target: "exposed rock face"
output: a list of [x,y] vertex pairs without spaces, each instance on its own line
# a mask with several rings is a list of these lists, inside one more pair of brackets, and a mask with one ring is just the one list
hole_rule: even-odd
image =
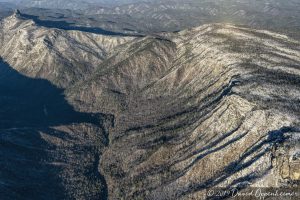
[[77,31],[65,31],[57,29],[49,29],[36,26],[34,21],[25,19],[20,12],[16,11],[13,15],[1,21],[0,28],[0,53],[1,57],[18,71],[31,77],[47,79],[60,87],[66,87],[70,84],[83,79],[94,71],[96,67],[102,63],[106,56],[113,52],[114,48],[133,39],[129,37],[112,37],[99,35]]
[[[160,39],[148,37],[138,41],[134,41],[108,60],[104,70],[104,66],[100,66],[97,72],[89,80],[79,84],[67,93],[81,111],[114,113],[115,117],[115,127],[110,133],[110,144],[101,162],[101,166],[109,187],[109,195],[113,199],[125,198],[126,199],[199,199],[203,197],[205,188],[217,186],[240,186],[244,185],[261,186],[278,186],[288,184],[292,180],[299,180],[298,175],[299,164],[295,159],[291,165],[286,163],[299,152],[299,146],[290,150],[285,147],[299,142],[299,117],[299,84],[300,54],[299,43],[283,35],[228,25],[217,24],[203,26],[173,35],[168,39]],[[279,154],[274,148],[283,148],[285,153]],[[108,68],[107,63],[112,63]]]
[[[173,34],[140,38],[105,37],[79,32],[71,32],[37,27],[30,21],[13,16],[1,22],[1,57],[17,71],[28,76],[46,79],[57,85],[66,88],[65,94],[69,102],[52,103],[58,100],[36,102],[41,118],[52,116],[53,121],[33,130],[38,133],[36,137],[32,136],[32,127],[28,131],[23,128],[33,123],[21,118],[16,133],[10,123],[4,124],[0,142],[5,144],[0,152],[8,152],[23,146],[28,153],[24,155],[16,150],[2,158],[8,166],[6,170],[0,177],[1,188],[4,192],[19,195],[18,180],[29,177],[36,177],[33,183],[40,183],[46,172],[56,175],[52,185],[62,184],[60,188],[53,188],[54,198],[103,199],[120,199],[205,199],[205,189],[217,186],[231,187],[299,185],[300,83],[300,42],[286,36],[266,31],[249,29],[228,24],[217,24],[207,25]],[[39,175],[25,176],[25,172],[31,172],[29,163],[24,170],[24,174],[15,174],[12,183],[7,175],[16,172],[8,167],[21,165],[17,163],[19,157],[22,164],[25,159],[35,164],[45,166]],[[63,106],[68,115],[61,117],[63,112],[50,112]],[[43,152],[35,157],[30,157],[36,147]],[[50,37],[51,48],[44,43],[44,37]],[[6,89],[9,79],[5,76],[1,78]],[[12,99],[16,98],[4,89],[4,94]],[[16,34],[15,39],[9,40],[8,34]],[[29,55],[36,55],[38,59],[26,59]],[[27,182],[26,178],[22,183],[26,192]],[[33,105],[29,99],[24,108]],[[14,110],[12,109],[4,113],[1,118]],[[34,137],[30,142],[26,136]],[[68,108],[69,103],[75,110]],[[20,82],[15,85],[25,85]],[[50,163],[49,170],[46,163]]]

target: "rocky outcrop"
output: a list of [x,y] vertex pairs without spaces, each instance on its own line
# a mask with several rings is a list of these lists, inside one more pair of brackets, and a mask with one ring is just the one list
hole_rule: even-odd
[[17,10],[13,15],[1,21],[0,28],[0,56],[16,70],[28,76],[35,78],[41,78],[49,80],[58,86],[64,88],[77,81],[83,79],[94,71],[96,67],[102,63],[110,53],[112,53],[116,47],[133,39],[130,37],[121,37],[105,36],[77,31],[67,31],[56,29],[51,29],[37,26],[34,21],[26,18]]
[[[2,101],[7,103],[11,109],[5,110],[4,114],[16,112],[8,98],[15,100],[19,98],[9,91],[18,91],[22,97],[24,88],[33,96],[38,97],[39,91],[50,91],[49,86],[56,93],[44,94],[43,98],[29,98],[21,108],[36,107],[37,111],[30,115],[18,116],[18,130],[16,135],[11,123],[3,123],[3,130],[7,135],[1,133],[1,142],[5,144],[0,152],[7,152],[22,147],[31,152],[24,155],[17,150],[3,159],[10,166],[21,166],[15,163],[19,155],[22,164],[27,159],[34,164],[49,164],[55,178],[53,185],[61,184],[61,188],[53,188],[57,195],[64,194],[62,198],[93,199],[205,199],[206,189],[220,186],[225,187],[274,187],[299,185],[299,127],[300,42],[283,35],[271,32],[226,24],[211,24],[175,33],[156,35],[138,38],[107,37],[84,33],[37,27],[32,21],[23,19],[15,15],[1,22],[2,34],[0,55],[7,63],[5,72],[12,68],[14,73],[22,73],[9,78],[3,76],[0,83],[11,90],[3,90]],[[28,81],[23,75],[48,79],[53,84],[66,88],[64,92],[66,97],[59,95],[63,92],[46,81],[47,87],[30,91],[30,87],[26,88]],[[13,183],[9,183],[10,177],[5,176],[13,172],[8,168],[0,179],[4,183],[5,193],[17,194],[18,181],[25,177],[23,173],[13,176]],[[32,135],[31,131],[25,131],[23,126],[37,125],[27,118],[36,114],[36,120],[42,119],[38,125],[43,127],[34,127],[37,139],[28,142],[22,135]],[[34,183],[40,183],[43,176],[43,170],[36,178]],[[31,159],[30,154],[36,155],[32,149],[41,149],[41,153]],[[15,33],[14,39],[9,40],[7,35]],[[9,80],[19,80],[10,87]],[[25,192],[29,182],[24,178]],[[31,56],[38,55],[37,59],[26,59]],[[31,171],[29,163],[24,172]],[[43,101],[52,96],[53,100]]]
[[[298,172],[299,164],[295,159],[290,166],[289,161],[293,157],[297,157],[299,150],[297,146],[299,133],[299,82],[300,56],[299,42],[285,36],[266,31],[256,30],[224,24],[202,26],[165,37],[155,38],[149,37],[133,42],[108,60],[109,66],[100,66],[98,71],[88,80],[78,84],[67,92],[70,101],[82,111],[112,113],[115,117],[115,127],[110,133],[110,144],[101,161],[101,167],[108,183],[109,195],[112,199],[200,199],[205,196],[205,189],[212,187],[283,186],[299,181]],[[283,148],[285,153],[279,155],[277,148]],[[286,146],[293,146],[292,151]]]

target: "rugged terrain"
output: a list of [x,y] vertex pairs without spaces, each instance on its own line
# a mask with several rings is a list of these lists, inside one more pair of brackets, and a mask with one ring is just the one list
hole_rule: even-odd
[[[47,30],[40,27],[36,27],[32,21],[25,19],[16,12],[14,15],[1,22],[0,42],[1,46],[0,73],[0,133],[0,150],[1,154],[0,165],[0,199],[7,199],[96,199],[100,196],[104,197],[108,194],[105,181],[97,169],[102,150],[107,144],[107,130],[103,122],[107,117],[100,114],[93,114],[76,112],[72,106],[68,104],[64,98],[63,89],[79,78],[81,79],[91,71],[90,66],[86,64],[87,60],[100,63],[107,49],[111,49],[118,40],[111,39],[104,47],[100,45],[105,38],[77,32],[63,32],[59,30]],[[56,43],[50,44],[54,36]],[[64,73],[55,73],[61,69]],[[76,38],[81,38],[79,44]],[[88,45],[83,41],[88,41]],[[65,51],[60,50],[65,47]]]
[[[107,26],[111,25],[116,27],[120,24],[129,26],[128,28],[146,32],[153,31],[159,32],[162,31],[175,31],[197,26],[204,24],[217,22],[224,23],[245,24],[252,27],[256,27],[273,28],[279,30],[287,29],[292,30],[299,27],[299,13],[300,3],[296,0],[285,1],[279,0],[256,0],[252,1],[244,0],[188,0],[184,1],[176,0],[167,0],[155,1],[142,1],[130,4],[120,5],[110,8],[96,6],[83,12],[97,21],[102,22],[102,26]],[[109,18],[106,23],[105,18]]]
[[291,0],[287,1],[281,0],[256,0],[252,1],[246,0],[187,0],[183,1],[179,0],[109,0],[91,0],[87,1],[77,0],[68,1],[56,0],[41,0],[37,1],[27,0],[12,0],[16,5],[2,3],[0,7],[0,16],[7,16],[7,12],[11,11],[13,6],[18,7],[24,13],[35,16],[46,23],[51,23],[59,24],[58,21],[65,25],[73,24],[79,27],[99,28],[115,32],[130,33],[150,34],[163,31],[170,32],[178,31],[192,27],[197,27],[204,24],[213,23],[229,23],[246,25],[252,28],[272,30],[300,38],[299,19],[300,2],[297,0]]
[[87,33],[80,31],[65,31],[57,29],[50,29],[37,26],[34,21],[26,18],[18,11],[11,16],[3,20],[0,25],[1,41],[0,39],[1,51],[1,57],[18,71],[26,74],[31,77],[48,79],[58,86],[65,87],[77,80],[82,80],[86,76],[91,74],[100,63],[111,53],[113,53],[115,47],[132,39],[129,37],[110,37],[103,35],[99,35]]
[[174,33],[166,33],[141,37],[118,35],[108,36],[73,30],[64,30],[38,26],[34,21],[18,12],[0,22],[0,93],[1,108],[0,117],[0,154],[0,194],[3,199],[186,199],[204,199],[206,189],[218,186],[226,187],[273,186],[299,186],[300,174],[299,145],[300,135],[300,42],[282,34],[223,23],[206,25]]
[[264,186],[277,186],[299,184],[299,67],[300,61],[299,42],[282,35],[225,24],[216,24],[203,26],[160,38],[146,37],[134,42],[106,61],[91,78],[70,88],[67,92],[69,99],[82,111],[112,113],[115,117],[115,126],[109,133],[110,144],[101,161],[101,168],[106,178],[109,189],[109,196],[113,199],[186,199],[202,199],[206,188],[217,186],[229,187]]

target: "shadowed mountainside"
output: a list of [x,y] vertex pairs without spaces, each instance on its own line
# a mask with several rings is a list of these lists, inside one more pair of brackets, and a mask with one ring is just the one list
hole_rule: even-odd
[[63,90],[56,87],[47,80],[37,79],[33,79],[20,74],[1,59],[0,64],[0,157],[0,193],[1,199],[64,199],[75,198],[106,199],[107,193],[106,183],[102,176],[98,170],[98,164],[102,149],[108,143],[104,127],[102,126],[104,117],[100,114],[81,113],[74,111],[73,107],[64,99]]
[[115,126],[109,134],[110,144],[101,161],[101,167],[108,183],[109,195],[112,199],[202,199],[205,195],[205,189],[213,187],[247,187],[251,186],[266,187],[288,186],[299,183],[299,159],[291,160],[299,151],[299,91],[300,55],[299,42],[283,35],[266,31],[234,26],[229,24],[212,24],[167,35],[161,38],[147,37],[131,42],[101,65],[91,77],[68,89],[66,93],[70,102],[82,111],[112,113],[115,117]]
[[0,60],[0,91],[1,97],[0,110],[0,129],[18,128],[25,127],[38,127],[64,125],[74,123],[85,123],[100,124],[100,116],[86,113],[81,113],[74,111],[73,107],[67,103],[67,102],[64,98],[63,90],[58,88],[50,83],[49,81],[40,79],[33,79],[20,74],[1,59]]
[[[1,132],[1,164],[5,170],[0,172],[0,188],[9,199],[21,198],[21,194],[25,193],[29,199],[49,199],[53,198],[80,199],[158,199],[162,200],[177,199],[205,199],[205,190],[214,187],[268,187],[299,186],[299,163],[300,126],[299,111],[300,42],[285,35],[228,24],[210,24],[174,33],[166,33],[154,36],[138,37],[103,36],[77,31],[67,31],[37,26],[33,21],[15,14],[1,22],[0,43],[0,54],[3,58],[0,79],[1,102],[9,107],[2,107],[1,123],[4,128]],[[53,187],[46,188],[47,178]],[[44,189],[52,195],[43,196]]]

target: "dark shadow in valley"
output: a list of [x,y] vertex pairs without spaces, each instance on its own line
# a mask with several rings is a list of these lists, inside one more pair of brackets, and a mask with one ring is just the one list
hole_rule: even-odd
[[[4,130],[0,131],[0,166],[1,170],[0,175],[0,198],[3,200],[28,200],[30,199],[35,200],[42,199],[46,200],[59,199],[67,199],[66,191],[59,176],[61,173],[63,166],[53,165],[53,157],[47,152],[55,151],[54,147],[44,140],[41,137],[40,133],[41,129],[17,129],[19,130],[10,131]],[[62,134],[61,137],[65,137]]]
[[[96,156],[96,161],[100,155],[90,150],[81,150],[81,143],[64,131],[59,131],[52,127],[67,126],[71,128],[76,124],[89,124],[104,129],[103,123],[104,115],[77,112],[64,98],[63,90],[58,88],[46,80],[30,78],[23,75],[16,71],[0,58],[0,170],[0,199],[8,200],[13,199],[70,199],[67,192],[61,176],[64,171],[74,168],[75,169],[81,166],[81,156],[85,157],[87,153]],[[91,199],[107,199],[107,187],[104,179],[95,167],[92,169],[91,176],[98,180],[104,186],[96,197],[91,197]],[[77,145],[62,145],[67,141],[73,141]],[[80,176],[79,171],[76,176]]]
[[40,20],[38,16],[25,14],[22,13],[21,16],[22,17],[33,20],[37,25],[49,28],[56,28],[64,30],[72,30],[86,32],[97,34],[112,36],[125,36],[123,37],[129,36],[142,37],[142,35],[136,34],[128,34],[119,32],[115,32],[107,30],[97,27],[89,27],[77,26],[73,23],[65,22],[67,21],[57,20]]
[[76,112],[71,105],[70,106],[64,97],[63,90],[58,88],[46,80],[29,78],[19,73],[2,60],[0,58],[0,130],[7,129],[12,129],[28,127],[45,127],[86,122],[86,123],[99,124],[100,122],[100,116],[87,113]]

